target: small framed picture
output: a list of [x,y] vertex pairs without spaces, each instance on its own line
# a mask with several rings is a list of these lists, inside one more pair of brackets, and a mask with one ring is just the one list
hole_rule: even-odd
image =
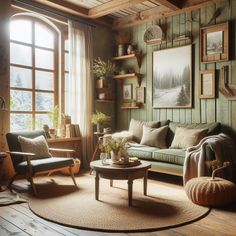
[[215,98],[215,70],[206,70],[204,71],[200,71],[199,82],[199,97],[202,98]]
[[215,25],[205,27],[200,29],[200,58],[202,63],[207,63],[221,61],[225,61],[229,60],[229,22],[225,22],[227,23],[223,23]]
[[123,100],[131,100],[132,98],[132,84],[127,84],[123,85]]
[[136,87],[136,102],[139,103],[145,103],[145,87]]

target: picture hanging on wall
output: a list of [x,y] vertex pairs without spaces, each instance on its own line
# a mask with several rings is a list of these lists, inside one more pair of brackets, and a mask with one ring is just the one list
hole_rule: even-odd
[[219,24],[202,28],[201,27],[200,34],[200,58],[202,63],[207,63],[221,61],[225,61],[229,60],[229,23],[227,22],[225,23]]
[[131,100],[132,98],[132,84],[127,84],[123,85],[123,100]]
[[153,52],[153,108],[188,108],[192,107],[192,63],[191,56],[192,54],[191,49],[191,45],[186,46],[162,50]]

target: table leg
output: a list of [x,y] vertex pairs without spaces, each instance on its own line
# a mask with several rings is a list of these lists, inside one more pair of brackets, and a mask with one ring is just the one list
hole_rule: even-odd
[[[95,150],[92,157],[91,162],[97,159],[97,155],[99,154],[99,146],[98,141],[95,148]],[[93,170],[91,167],[90,171],[90,175],[91,174]]]
[[99,200],[99,175],[98,171],[96,171],[95,182],[95,199],[98,200]]
[[128,183],[128,205],[131,206],[132,206],[132,194],[133,180],[130,180],[129,178]]
[[113,187],[113,181],[114,180],[110,179],[110,187]]
[[147,194],[147,183],[148,175],[148,171],[145,171],[145,173],[143,183],[143,192],[146,197]]

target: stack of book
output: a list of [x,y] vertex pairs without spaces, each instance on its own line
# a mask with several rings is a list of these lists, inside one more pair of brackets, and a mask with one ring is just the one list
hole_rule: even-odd
[[77,137],[81,136],[80,129],[79,125],[77,124],[66,124],[66,137],[68,138],[73,137]]

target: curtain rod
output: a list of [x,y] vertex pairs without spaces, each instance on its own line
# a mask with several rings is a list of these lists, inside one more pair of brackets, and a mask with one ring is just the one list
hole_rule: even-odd
[[55,16],[63,17],[67,19],[76,21],[93,27],[96,27],[96,24],[91,22],[92,21],[86,20],[78,16],[75,16],[71,14],[69,14],[57,9],[57,10],[47,6],[42,5],[41,3],[33,2],[29,0],[12,0],[12,3],[18,5],[16,4],[20,4],[26,7],[26,9],[28,5],[36,10],[38,10],[36,9],[46,12],[44,13],[49,13]]

